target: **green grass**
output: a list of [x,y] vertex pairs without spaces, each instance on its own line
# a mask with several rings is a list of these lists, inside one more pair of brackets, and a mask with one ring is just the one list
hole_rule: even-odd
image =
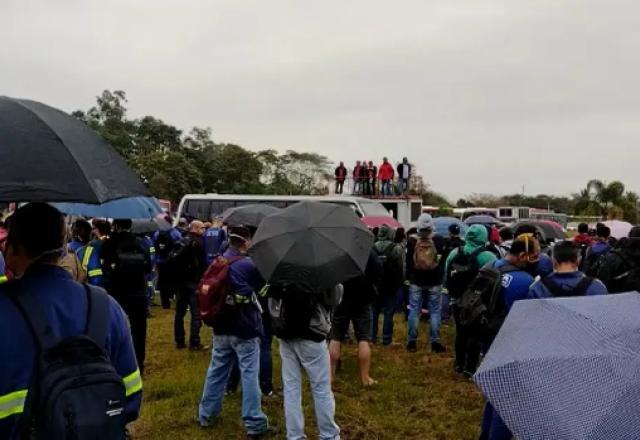
[[[343,432],[342,439],[355,440],[396,439],[414,439],[461,440],[477,438],[482,404],[482,400],[474,385],[453,374],[451,350],[444,355],[432,355],[426,347],[426,323],[421,323],[419,353],[408,354],[404,348],[406,340],[406,326],[401,316],[396,315],[395,340],[399,343],[390,347],[374,346],[373,351],[372,377],[379,381],[379,385],[366,389],[360,386],[357,377],[356,348],[355,344],[343,346],[343,365],[334,386],[336,398],[336,419]],[[172,312],[153,308],[154,317],[149,320],[149,338],[147,346],[147,366],[144,381],[144,399],[141,417],[133,426],[134,438],[157,439],[245,439],[244,430],[240,416],[240,393],[225,399],[223,412],[213,427],[203,430],[197,425],[195,418],[206,369],[210,360],[210,351],[200,352],[178,351],[173,347]],[[263,409],[279,432],[275,438],[284,438],[284,416],[281,397],[264,403]],[[307,386],[303,398],[309,439],[317,438],[311,397]],[[277,390],[281,390],[280,361],[277,351],[277,342],[274,342],[274,378]],[[443,336],[448,348],[452,347],[452,327],[443,325]],[[203,327],[203,344],[210,345],[211,331]]]

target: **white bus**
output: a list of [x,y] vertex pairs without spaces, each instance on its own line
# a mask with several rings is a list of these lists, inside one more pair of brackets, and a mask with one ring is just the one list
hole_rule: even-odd
[[553,212],[548,210],[525,207],[498,207],[498,219],[505,223],[514,223],[527,220],[546,220],[553,221],[562,225],[562,227],[566,228],[568,223],[568,218],[567,214]]
[[221,214],[228,209],[239,206],[264,203],[281,208],[287,207],[300,201],[307,200],[339,204],[350,206],[359,217],[370,216],[378,216],[388,217],[392,215],[406,228],[410,228],[421,213],[421,205],[415,207],[416,212],[412,209],[411,204],[406,198],[401,202],[386,199],[382,201],[360,197],[344,196],[295,196],[273,195],[246,195],[224,194],[189,194],[184,196],[178,207],[176,222],[182,217],[207,221]]
[[496,208],[474,207],[471,208],[453,208],[453,216],[463,221],[472,216],[479,215],[488,215],[496,218]]

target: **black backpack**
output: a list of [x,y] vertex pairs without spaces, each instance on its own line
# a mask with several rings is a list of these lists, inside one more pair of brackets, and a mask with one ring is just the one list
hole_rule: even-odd
[[[273,331],[280,338],[285,340],[290,339],[305,338],[309,336],[310,330],[310,323],[319,303],[319,293],[308,291],[303,291],[299,286],[291,285],[270,285],[268,288],[268,307],[269,315]],[[321,335],[320,340],[325,339]]]
[[390,294],[396,288],[402,285],[403,279],[402,269],[399,268],[397,262],[390,256],[398,245],[394,243],[390,243],[381,253],[375,246],[374,249],[382,266],[382,273],[376,286],[379,292],[385,294]]
[[640,291],[640,262],[636,261],[633,257],[629,255],[622,249],[613,249],[612,253],[618,256],[622,263],[624,270],[623,272],[615,275],[611,280],[610,285],[607,286],[610,293],[618,293],[634,291]]
[[579,267],[579,271],[584,271],[585,265],[587,258],[587,253],[590,247],[590,246],[584,243],[579,244],[580,249],[580,253],[581,261]]
[[447,271],[447,287],[450,297],[456,299],[460,298],[472,281],[475,279],[479,272],[478,256],[485,251],[485,247],[480,247],[470,254],[465,254],[463,246],[460,246],[455,256],[449,264]]
[[167,259],[174,246],[175,242],[171,235],[170,231],[160,231],[155,241],[155,245],[156,253],[163,261]]
[[116,244],[115,253],[115,259],[111,262],[111,266],[108,270],[110,282],[109,286],[112,288],[114,293],[119,293],[142,292],[147,288],[146,275],[149,270],[149,261],[148,253],[139,239],[133,237],[130,239],[122,239]]
[[606,256],[611,249],[609,247],[605,248],[602,252],[596,253],[594,252],[592,246],[587,252],[585,258],[582,263],[583,271],[587,276],[596,277],[601,265],[606,257]]
[[547,277],[541,280],[542,284],[547,288],[553,297],[567,297],[584,296],[595,279],[585,275],[573,288],[569,287],[565,285],[561,285],[556,283]]
[[507,315],[502,289],[502,278],[505,273],[522,270],[512,265],[508,264],[499,268],[491,266],[486,266],[480,269],[476,277],[469,285],[463,294],[459,302],[460,312],[460,325],[482,334],[492,334],[498,331]]
[[19,422],[20,438],[35,440],[40,439],[106,440],[124,439],[126,423],[124,409],[126,397],[125,385],[106,354],[104,348],[108,332],[110,301],[106,293],[99,289],[85,285],[88,307],[85,333],[58,340],[51,334],[46,315],[39,302],[35,301],[29,293],[10,296],[28,325],[34,339],[36,354],[36,362],[23,413]]

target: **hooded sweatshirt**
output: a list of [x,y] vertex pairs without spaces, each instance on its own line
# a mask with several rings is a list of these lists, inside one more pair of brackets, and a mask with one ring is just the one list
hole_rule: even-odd
[[640,291],[640,238],[628,238],[621,242],[620,246],[607,254],[601,263],[596,277],[601,280],[606,286],[610,293],[621,293],[631,291]]
[[383,276],[380,285],[385,291],[390,291],[396,289],[401,286],[404,281],[404,271],[405,259],[404,250],[401,245],[394,242],[395,235],[395,231],[387,225],[383,225],[378,232],[377,241],[374,245],[374,249],[377,254],[383,261]]
[[[488,241],[488,233],[486,227],[482,225],[477,224],[471,226],[467,231],[465,237],[465,244],[463,248],[465,255],[469,255],[481,248],[485,247]],[[477,257],[478,267],[482,267],[495,261],[496,257],[489,251],[484,251],[479,253]],[[449,255],[445,264],[445,279],[443,284],[446,286],[446,275],[448,272],[449,265],[458,254],[459,249],[454,249]]]

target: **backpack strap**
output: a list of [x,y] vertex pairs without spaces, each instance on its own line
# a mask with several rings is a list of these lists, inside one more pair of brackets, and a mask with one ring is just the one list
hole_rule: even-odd
[[109,328],[110,316],[110,300],[107,294],[102,290],[88,284],[84,284],[87,301],[87,315],[84,333],[96,342],[100,347],[104,349]]
[[38,354],[52,347],[56,344],[57,340],[52,333],[52,330],[45,313],[40,302],[35,300],[30,292],[25,292],[9,294],[11,300],[19,311],[27,325],[31,333],[36,346],[36,353]]
[[572,289],[568,290],[563,289],[560,285],[556,283],[547,277],[541,280],[543,284],[551,293],[553,297],[581,296],[584,296],[594,280],[595,279],[591,277],[583,276],[582,278]]
[[575,287],[573,290],[574,294],[574,296],[584,296],[594,280],[594,278],[586,276],[585,275]]

